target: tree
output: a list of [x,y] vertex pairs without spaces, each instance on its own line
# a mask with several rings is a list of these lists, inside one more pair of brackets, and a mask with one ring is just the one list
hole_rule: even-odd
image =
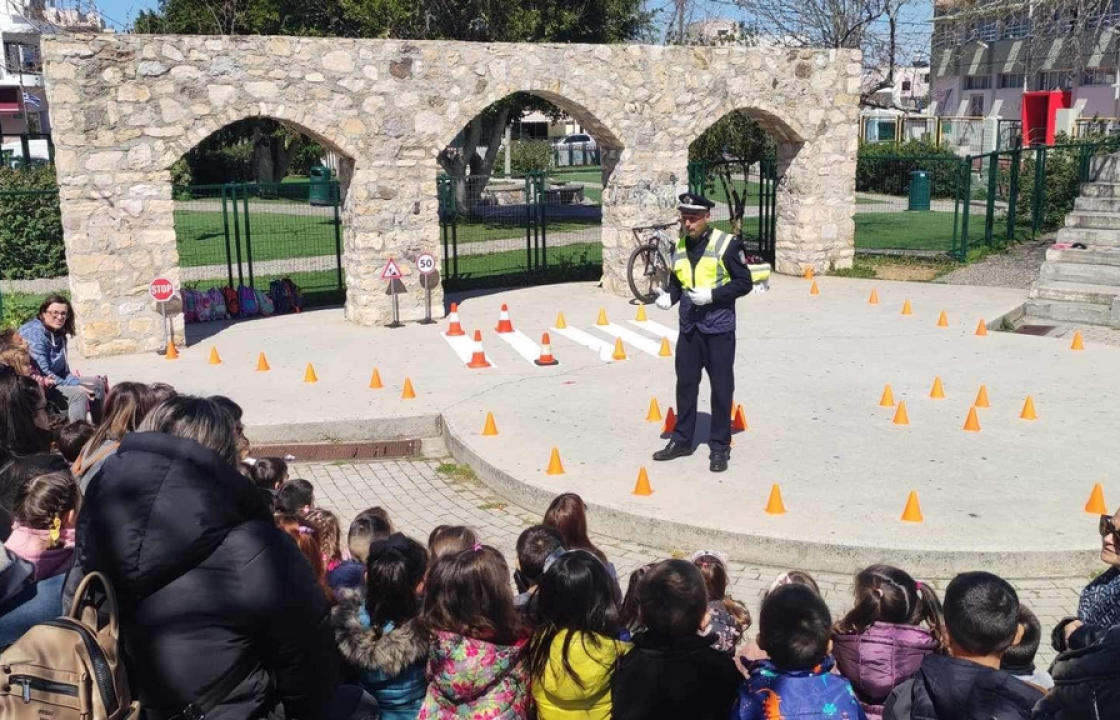
[[[751,165],[775,156],[776,145],[763,128],[748,112],[737,110],[722,117],[689,146],[689,163],[703,163],[707,172],[718,180],[729,210],[732,232],[738,236],[741,232],[747,198],[746,183]],[[741,186],[734,181],[737,176],[744,180]]]

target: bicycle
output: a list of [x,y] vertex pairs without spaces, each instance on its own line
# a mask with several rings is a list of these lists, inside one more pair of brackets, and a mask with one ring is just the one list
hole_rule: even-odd
[[627,277],[629,286],[636,299],[647,304],[655,301],[660,290],[667,288],[670,269],[666,257],[671,257],[675,243],[666,230],[677,227],[676,223],[633,228],[633,233],[637,247],[632,251],[627,264]]

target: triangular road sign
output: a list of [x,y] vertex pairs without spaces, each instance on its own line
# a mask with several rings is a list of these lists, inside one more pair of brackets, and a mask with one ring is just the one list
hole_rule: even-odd
[[398,279],[403,276],[399,268],[394,259],[389,259],[381,275],[383,280],[389,280]]

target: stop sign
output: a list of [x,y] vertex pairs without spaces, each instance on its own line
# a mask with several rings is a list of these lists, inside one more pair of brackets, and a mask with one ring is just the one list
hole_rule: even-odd
[[168,278],[162,277],[157,277],[149,284],[149,292],[152,298],[158,302],[165,302],[171,299],[174,295],[174,285]]

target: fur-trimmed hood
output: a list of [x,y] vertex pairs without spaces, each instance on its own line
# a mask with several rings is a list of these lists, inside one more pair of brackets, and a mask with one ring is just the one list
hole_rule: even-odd
[[342,658],[350,665],[364,671],[380,671],[391,677],[398,675],[410,666],[427,660],[429,645],[426,635],[417,628],[415,620],[411,620],[378,637],[378,632],[363,623],[361,617],[365,602],[364,591],[356,589],[341,589],[337,595],[337,604],[332,610],[331,624]]

